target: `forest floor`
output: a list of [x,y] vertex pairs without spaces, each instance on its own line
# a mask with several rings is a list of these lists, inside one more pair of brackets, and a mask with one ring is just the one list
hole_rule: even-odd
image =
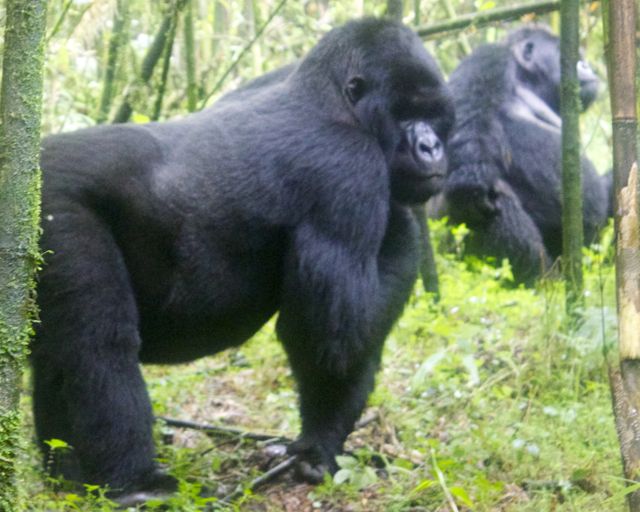
[[[586,281],[584,320],[578,328],[568,329],[561,282],[545,280],[532,290],[512,286],[509,269],[450,254],[438,254],[442,296],[438,304],[418,287],[408,307],[387,341],[383,364],[365,416],[376,419],[350,435],[337,477],[316,487],[296,482],[288,472],[252,491],[246,490],[250,482],[283,459],[272,445],[235,436],[210,436],[198,431],[156,424],[161,458],[181,481],[180,492],[167,502],[148,504],[147,510],[192,511],[225,509],[255,511],[553,511],[622,511],[625,507],[625,491],[611,407],[604,349],[615,340],[614,272],[609,257],[596,249],[585,251]],[[271,322],[245,346],[188,365],[144,368],[156,415],[235,428],[243,431],[295,438],[299,428],[294,382]],[[35,448],[30,444],[25,451],[20,484],[28,510],[113,510],[113,505],[96,491],[87,496],[54,491],[40,471]],[[33,436],[27,392],[24,405],[29,440]],[[435,239],[444,239],[446,229],[434,222]],[[214,498],[198,498],[201,485],[212,490]],[[221,500],[239,489],[246,491],[226,505]],[[615,362],[615,349],[607,356]],[[453,239],[463,238],[454,230]]]

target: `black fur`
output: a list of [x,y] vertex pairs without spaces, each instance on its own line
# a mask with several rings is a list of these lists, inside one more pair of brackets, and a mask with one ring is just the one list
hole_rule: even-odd
[[[424,290],[434,294],[435,298],[439,299],[440,289],[434,253],[431,242],[426,209],[423,201],[440,192],[447,167],[446,153],[438,167],[443,174],[441,178],[433,179],[428,193],[420,197],[421,201],[410,201],[416,203],[412,208],[420,229],[420,250],[419,271]],[[296,64],[290,64],[270,72],[245,84],[239,88],[225,95],[217,102],[218,106],[234,101],[244,101],[253,96],[261,94],[265,90],[277,83],[286,80],[296,68]],[[399,202],[404,202],[402,187],[392,188],[391,192]],[[405,186],[410,190],[413,185],[411,181],[405,181],[401,175],[395,180],[400,183],[406,182]],[[443,148],[446,141],[440,141]],[[450,121],[454,121],[452,112]],[[394,194],[395,189],[398,193]]]
[[[561,206],[561,142],[559,108],[560,55],[558,38],[544,27],[532,26],[515,31],[503,44],[481,46],[462,62],[451,76],[450,85],[456,108],[456,122],[449,146],[450,172],[445,188],[446,202],[450,219],[457,223],[465,222],[472,231],[467,246],[468,251],[478,254],[510,259],[516,281],[530,283],[548,268],[552,261],[562,253]],[[606,179],[599,177],[590,161],[582,158],[585,242],[592,242],[607,216],[609,187]],[[578,67],[583,104],[585,108],[595,99],[598,88],[598,79],[586,62],[582,61]]]
[[[450,101],[439,70],[414,33],[393,21],[366,19],[329,32],[306,58],[283,75],[251,86],[204,111],[173,122],[104,126],[46,138],[43,147],[42,249],[49,251],[37,290],[41,316],[33,349],[35,419],[38,439],[64,438],[75,448],[57,469],[70,478],[130,491],[168,485],[155,466],[151,427],[153,415],[138,363],[176,363],[208,355],[245,342],[278,310],[277,332],[287,352],[299,388],[302,434],[290,451],[300,454],[298,468],[302,478],[318,482],[325,470],[336,471],[335,457],[360,414],[373,385],[384,339],[401,312],[417,275],[419,228],[412,207],[435,191],[443,176],[444,155],[438,158],[420,137],[430,129],[444,142],[453,119]],[[399,176],[412,185],[399,201],[391,191]]]

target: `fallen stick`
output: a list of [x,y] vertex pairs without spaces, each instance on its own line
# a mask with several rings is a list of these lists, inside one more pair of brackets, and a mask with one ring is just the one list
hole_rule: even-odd
[[[232,436],[259,441],[270,441],[286,443],[294,441],[288,437],[245,431],[238,429],[195,422],[187,420],[177,419],[161,416],[155,418],[164,422],[168,425],[179,428],[184,428],[202,431],[214,435],[218,434],[221,435]],[[379,417],[378,413],[374,411],[373,413],[363,418],[357,422],[354,427],[354,431],[363,428],[377,420]]]
[[[163,421],[170,426],[198,430],[214,435],[218,434],[221,435],[232,436],[259,441],[270,441],[286,443],[292,442],[292,439],[280,436],[274,436],[267,434],[243,431],[239,429],[218,426],[160,416],[155,419]],[[295,463],[297,459],[296,454],[286,459],[250,482],[247,486],[238,486],[235,491],[226,496],[216,503],[228,504],[235,499],[240,497],[248,490],[252,491],[269,482],[288,471]],[[378,419],[379,415],[377,411],[374,412],[358,421],[354,426],[354,431],[364,428]]]
[[250,482],[248,486],[244,487],[239,485],[234,492],[233,492],[221,499],[219,503],[229,503],[235,499],[241,497],[247,489],[248,490],[252,491],[256,489],[260,486],[266,484],[287,471],[293,466],[297,459],[297,454],[286,459]]
[[267,441],[292,442],[290,438],[261,433],[249,432],[233,428],[200,423],[186,420],[182,420],[160,416],[155,419],[163,421],[168,425],[174,427],[191,429],[206,432],[206,434],[231,436],[260,441]]

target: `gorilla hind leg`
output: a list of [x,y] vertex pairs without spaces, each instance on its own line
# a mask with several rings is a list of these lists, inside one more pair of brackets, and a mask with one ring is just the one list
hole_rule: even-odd
[[55,478],[61,477],[73,481],[82,481],[82,473],[77,456],[72,449],[50,447],[47,442],[55,439],[64,440],[71,430],[66,405],[60,392],[62,384],[62,372],[52,367],[50,357],[36,354],[32,354],[31,361],[33,369],[33,407],[37,434],[44,456],[44,465],[48,473]]
[[138,331],[138,313],[123,257],[112,235],[103,222],[89,210],[67,207],[63,213],[47,212],[42,243],[43,249],[53,251],[47,257],[38,288],[41,322],[38,327],[32,353],[34,381],[34,412],[37,434],[42,447],[47,450],[45,441],[53,437],[62,439],[73,447],[71,464],[61,464],[60,470],[65,477],[120,489],[148,481],[155,471],[152,432],[152,411],[138,362],[140,342]]

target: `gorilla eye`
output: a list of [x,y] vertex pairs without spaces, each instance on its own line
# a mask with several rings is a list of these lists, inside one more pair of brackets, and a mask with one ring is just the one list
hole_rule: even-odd
[[528,61],[531,60],[534,48],[534,43],[530,41],[528,42],[527,42],[523,50],[523,58]]
[[352,77],[346,85],[345,92],[351,104],[355,105],[363,96],[365,92],[365,81],[360,77]]

